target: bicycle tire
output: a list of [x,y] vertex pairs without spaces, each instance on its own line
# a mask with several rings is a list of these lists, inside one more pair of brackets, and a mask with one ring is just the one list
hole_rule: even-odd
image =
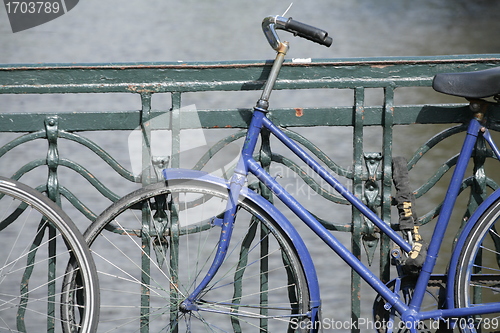
[[[95,332],[98,324],[99,293],[97,274],[92,257],[83,237],[69,217],[56,204],[41,193],[17,181],[0,177],[0,236],[3,254],[0,265],[0,331],[31,332],[40,332],[46,330],[52,332]],[[69,262],[79,280],[79,284],[72,289],[65,288],[63,284]]]
[[[134,331],[149,332],[177,331],[188,332],[234,332],[285,332],[306,331],[309,295],[304,272],[292,242],[281,232],[278,224],[263,209],[246,199],[240,198],[236,221],[229,249],[223,264],[196,304],[200,310],[185,312],[179,311],[179,305],[203,277],[210,264],[219,239],[220,231],[211,218],[222,213],[228,190],[202,181],[193,180],[188,183],[183,181],[171,181],[150,185],[129,194],[106,209],[87,230],[84,235],[94,255],[100,278],[102,306],[100,327],[105,331],[118,329],[122,332]],[[268,284],[260,290],[261,283]]]
[[[500,227],[496,225],[500,217],[500,199],[496,199],[485,211],[472,228],[466,239],[462,248],[455,276],[455,283],[454,290],[456,307],[469,307],[487,303],[500,301],[500,297],[498,296],[500,279],[500,263],[499,259],[500,235],[496,230]],[[462,332],[470,333],[475,332],[496,332],[500,331],[500,310],[499,313],[487,314],[487,315],[464,318],[460,318],[457,323],[459,329]]]

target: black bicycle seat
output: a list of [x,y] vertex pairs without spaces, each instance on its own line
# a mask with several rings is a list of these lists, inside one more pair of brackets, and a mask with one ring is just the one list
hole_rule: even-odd
[[471,72],[453,73],[447,73],[437,74],[434,78],[432,87],[437,91],[446,94],[468,98],[486,98],[500,94],[500,67],[499,67],[489,69]]

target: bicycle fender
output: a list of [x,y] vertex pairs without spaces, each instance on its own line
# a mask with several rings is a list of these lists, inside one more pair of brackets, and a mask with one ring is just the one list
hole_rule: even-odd
[[492,204],[500,197],[500,189],[497,189],[482,203],[479,206],[474,212],[465,226],[461,232],[453,251],[450,262],[449,267],[448,273],[447,284],[446,307],[450,309],[455,308],[454,295],[454,291],[455,277],[457,269],[458,262],[460,255],[461,250],[465,244],[465,240],[478,220],[488,208]]
[[[313,317],[318,321],[317,313],[321,304],[318,280],[316,271],[310,254],[303,240],[291,223],[275,206],[263,197],[258,194],[247,187],[243,187],[240,193],[241,196],[248,199],[252,202],[260,207],[269,214],[272,218],[276,220],[282,229],[292,242],[296,249],[305,273],[310,295],[310,307],[313,313]],[[219,186],[229,191],[229,183],[224,179],[214,176],[202,171],[186,169],[173,169],[165,169],[161,172],[167,184],[169,180],[179,180],[205,182]]]

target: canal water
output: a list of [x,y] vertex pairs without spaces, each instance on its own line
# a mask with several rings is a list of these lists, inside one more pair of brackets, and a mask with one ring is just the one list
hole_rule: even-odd
[[[274,54],[262,35],[260,23],[265,16],[284,13],[291,1],[173,0],[81,0],[74,9],[54,21],[22,32],[12,33],[4,10],[0,9],[0,63],[94,63],[259,60],[273,58]],[[327,30],[334,41],[332,47],[327,48],[296,38],[288,37],[291,43],[290,58],[333,58],[500,53],[500,21],[498,17],[500,2],[492,0],[427,0],[417,1],[395,0],[299,0],[295,0],[287,15],[295,19]],[[48,96],[30,95],[0,95],[0,112],[26,112],[135,110],[141,108],[138,96],[122,94],[78,96],[69,94]],[[322,291],[323,317],[341,321],[350,318],[349,301],[350,271],[307,231],[299,227],[310,247],[318,272]],[[352,148],[351,129],[298,130],[346,168],[350,167]],[[319,91],[301,92],[284,92],[273,94],[272,107],[346,105],[352,103],[352,94],[339,94],[337,101]],[[184,103],[202,108],[251,107],[258,96],[255,92],[246,93],[208,93],[184,96]],[[61,147],[61,155],[80,161],[117,193],[123,195],[135,187],[115,175],[108,166],[100,164],[75,146]],[[281,176],[291,191],[300,196],[312,210],[320,211],[328,217],[335,216],[335,222],[349,221],[350,209],[326,206],[288,172],[279,168],[272,171]],[[396,130],[395,153],[409,157],[425,140],[444,128],[439,126],[409,126]],[[89,133],[88,135],[119,161],[128,167],[130,163],[127,144],[131,133]],[[60,180],[98,213],[110,203],[72,174],[62,172]],[[44,151],[34,144],[25,149],[14,151],[0,162],[1,175],[11,176],[21,165],[38,156],[43,159]],[[457,149],[455,140],[447,140],[428,160],[413,176],[415,186],[425,182],[433,170]],[[429,88],[402,91],[397,97],[397,103],[460,102],[460,100],[440,97]],[[365,142],[366,151],[380,151],[380,130],[367,128]],[[371,318],[371,303],[375,296],[364,284],[361,294],[363,318]],[[440,200],[445,190],[439,187],[431,197],[419,200],[423,211]],[[169,95],[153,96],[153,108],[165,110],[170,107]],[[382,91],[368,92],[368,103],[380,103]],[[32,185],[37,185],[42,176],[28,175],[20,179]],[[83,231],[88,222],[76,213],[70,213]],[[0,136],[0,143],[8,142],[14,135]],[[341,234],[339,238],[349,246],[349,236]]]

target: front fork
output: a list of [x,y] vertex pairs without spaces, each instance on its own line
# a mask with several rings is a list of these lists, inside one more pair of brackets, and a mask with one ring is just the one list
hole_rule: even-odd
[[221,225],[221,232],[219,240],[219,244],[212,264],[204,278],[191,294],[180,304],[180,311],[184,312],[193,311],[197,311],[198,307],[195,303],[203,289],[208,285],[215,275],[222,264],[227,253],[234,225],[235,217],[237,212],[238,202],[241,190],[245,185],[247,179],[248,169],[246,161],[251,158],[257,142],[262,124],[262,119],[266,116],[264,111],[256,108],[253,115],[244,144],[241,155],[238,162],[233,175],[231,179],[228,194],[228,200]]
[[232,234],[238,203],[239,194],[246,181],[246,175],[235,173],[232,177],[228,197],[227,207],[224,213],[223,220],[221,226],[221,232],[218,247],[212,264],[207,273],[201,282],[189,296],[181,303],[179,308],[181,312],[197,311],[198,309],[196,302],[201,292],[208,285],[215,275],[222,264],[226,256]]

